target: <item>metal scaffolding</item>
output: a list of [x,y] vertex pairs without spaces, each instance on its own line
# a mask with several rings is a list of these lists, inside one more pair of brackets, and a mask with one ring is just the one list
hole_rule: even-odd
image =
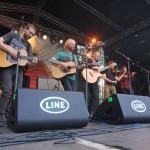
[[[13,4],[1,3],[0,4],[0,10],[11,11],[20,12],[29,13],[36,14],[34,13],[39,13],[39,15],[36,19],[38,19],[34,21],[38,22],[40,20],[38,20],[39,18],[38,17],[41,17],[48,21],[65,30],[70,33],[72,33],[69,35],[72,35],[77,38],[79,38],[83,40],[91,37],[89,37],[89,36],[79,31],[73,27],[69,25],[57,18],[53,16],[42,10],[39,11],[39,9],[35,7],[29,6],[25,6]],[[9,18],[8,16],[7,18]]]
[[124,31],[110,38],[103,42],[107,45],[109,45],[118,41],[136,32],[142,30],[140,29],[148,28],[146,27],[150,26],[150,18],[149,18],[145,20],[140,22],[141,23],[139,23]]
[[39,24],[39,17],[40,17],[39,13],[42,9],[43,5],[44,6],[46,2],[46,0],[38,0],[37,4],[34,11],[35,11],[35,12],[33,16],[33,20],[34,24]]
[[[55,35],[69,37],[69,38],[73,38],[78,41],[84,41],[87,39],[91,39],[88,35],[79,31],[73,27],[67,24],[66,23],[42,10],[42,6],[46,3],[45,2],[44,0],[39,0],[39,1],[35,7],[29,6],[4,3],[0,3],[0,10],[8,11],[21,12],[25,13],[29,13],[33,14],[33,20],[38,28],[39,31],[44,32],[50,33]],[[88,5],[84,2],[81,0],[72,0],[77,3],[100,18],[101,19],[106,22],[113,27],[122,32],[110,38],[105,41],[106,45],[109,45],[122,39],[142,29],[147,28],[150,24],[150,18],[147,19],[137,24],[126,30],[125,30],[121,27],[112,21],[101,14],[95,9]],[[13,27],[18,25],[19,20],[12,18],[6,16],[0,15],[0,24],[9,28],[12,29]],[[49,28],[43,27],[43,26],[39,24],[39,17],[43,18],[48,21],[65,30],[70,33],[70,34],[54,30]],[[34,14],[38,14],[37,16]],[[40,12],[39,10],[40,8]]]
[[[35,24],[35,25],[38,29],[38,33],[39,32],[50,34],[54,34],[52,35],[59,36],[69,38],[74,38],[74,39],[78,38],[78,40],[83,40],[83,38],[75,36],[76,35],[73,35],[62,32],[47,28],[44,27],[39,24]],[[11,29],[15,29],[20,26],[19,25],[20,20],[19,20],[12,18],[1,15],[0,16],[0,23],[1,25]],[[28,22],[23,22],[26,23]]]
[[123,31],[126,29],[124,29],[111,20],[107,18],[107,17],[102,14],[95,9],[90,6],[81,0],[72,0],[81,6],[86,9],[90,12],[94,14],[96,16],[101,19],[105,22],[107,23],[119,31]]

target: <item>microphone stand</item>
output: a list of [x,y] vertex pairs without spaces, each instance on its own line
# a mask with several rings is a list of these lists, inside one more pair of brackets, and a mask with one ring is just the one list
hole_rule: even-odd
[[149,71],[145,69],[139,65],[135,63],[135,65],[141,69],[141,71],[145,71],[145,72],[147,75],[148,88],[148,94],[150,98],[150,71]]
[[87,76],[88,78],[87,71],[88,66],[87,63],[88,65],[87,58],[87,42],[85,40],[86,48],[85,46],[86,52],[85,50],[86,57],[85,55],[86,68],[86,94],[85,98],[87,107],[88,107],[88,87]]
[[130,62],[133,62],[130,58],[121,53],[116,50],[114,51],[124,57],[127,61],[128,74],[129,78],[129,83],[130,91],[130,95],[134,95],[134,93],[132,89],[131,81],[130,68]]
[[20,48],[21,44],[21,39],[22,25],[24,21],[24,15],[23,17],[22,15],[21,20],[19,24],[20,28],[19,26],[19,36],[20,34],[19,39],[19,45],[17,55],[17,61],[16,70],[15,83],[13,94],[13,100],[16,100],[16,93],[18,85],[18,81],[19,67],[20,56],[20,52],[21,46]]

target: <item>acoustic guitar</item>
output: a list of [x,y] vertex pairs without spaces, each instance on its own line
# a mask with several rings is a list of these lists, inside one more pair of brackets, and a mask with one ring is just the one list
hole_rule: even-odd
[[[28,56],[27,55],[27,51],[25,50],[20,50],[20,53],[19,66],[25,66],[28,62],[28,60],[38,59],[36,60],[40,61],[47,61],[51,63],[60,64],[60,63],[59,61],[47,58],[32,57]],[[1,50],[0,51],[0,67],[7,67],[11,66],[15,64],[17,64],[17,60],[13,59],[10,55],[5,52]]]
[[87,80],[88,83],[95,83],[99,77],[102,77],[102,74],[100,73],[101,71],[103,71],[110,68],[110,66],[105,66],[105,67],[101,69],[100,68],[100,72],[99,71],[95,70],[96,69],[91,69],[87,68],[83,69],[82,74],[83,78],[86,80]]
[[[52,74],[54,78],[59,79],[66,76],[67,75],[71,74],[75,74],[77,69],[75,68],[79,68],[83,65],[77,65],[72,61],[68,62],[62,62],[66,64],[66,66],[69,66],[65,69],[63,68],[59,65],[52,65],[51,70]],[[88,63],[87,66],[92,65],[99,65],[99,63],[95,62],[97,63]]]

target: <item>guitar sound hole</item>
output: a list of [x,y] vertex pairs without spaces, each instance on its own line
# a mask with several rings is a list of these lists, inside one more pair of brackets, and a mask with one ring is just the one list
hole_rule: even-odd
[[71,68],[71,66],[68,66],[67,68],[62,71],[65,73],[66,73],[70,72]]
[[69,69],[64,69],[63,72],[65,73],[67,73],[71,70]]
[[71,68],[71,66],[68,66],[67,69],[70,70]]

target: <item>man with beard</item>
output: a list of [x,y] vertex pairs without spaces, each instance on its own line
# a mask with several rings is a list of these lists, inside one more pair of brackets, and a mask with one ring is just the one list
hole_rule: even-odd
[[[76,41],[72,39],[67,39],[64,45],[64,49],[61,49],[63,50],[55,54],[52,58],[52,59],[57,60],[61,63],[58,64],[64,69],[61,70],[66,70],[66,73],[68,70],[68,73],[61,78],[60,77],[61,83],[65,91],[76,91],[77,89],[76,81],[76,77],[75,73],[69,73],[69,69],[70,71],[72,70],[67,68],[71,66],[68,66],[67,62],[74,62],[75,66],[77,66],[78,62],[77,56],[74,54],[73,53],[76,47]],[[80,66],[82,67],[77,67],[77,69],[79,69],[85,66],[86,65]],[[57,73],[56,71],[55,73]]]
[[[10,56],[12,60],[16,61],[17,59],[18,50],[20,50],[24,52],[27,56],[31,56],[32,58],[32,48],[28,40],[34,36],[36,32],[36,28],[32,24],[28,24],[23,28],[23,32],[19,34],[17,33],[11,32],[6,34],[1,37],[0,38],[0,48],[2,52],[6,53],[6,55]],[[16,70],[16,63],[12,63],[12,65],[5,67],[1,67],[0,70],[0,76],[1,80],[2,92],[0,100],[0,121],[4,121],[6,120],[5,115],[11,91],[13,91],[15,86]],[[18,70],[18,81],[17,88],[22,88],[23,76],[23,66],[20,66]]]

